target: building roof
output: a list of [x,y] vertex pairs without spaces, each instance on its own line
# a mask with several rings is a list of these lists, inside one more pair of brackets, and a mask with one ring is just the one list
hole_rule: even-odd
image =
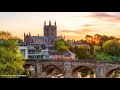
[[51,55],[73,55],[73,53],[69,51],[61,51],[63,52],[57,51],[49,51],[47,52]]
[[34,43],[30,43],[30,45],[34,45],[37,44],[41,45],[42,44],[47,44],[44,42],[32,42]]
[[83,43],[81,42],[75,42],[74,45],[83,45]]
[[49,37],[43,36],[30,36],[30,38],[47,38]]
[[48,38],[54,39],[58,39],[58,37],[54,36],[50,37],[44,36],[30,36],[30,38],[46,38],[50,39]]

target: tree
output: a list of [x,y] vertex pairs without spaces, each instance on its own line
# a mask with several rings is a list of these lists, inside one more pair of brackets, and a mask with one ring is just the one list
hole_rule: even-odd
[[102,48],[101,47],[96,45],[97,46],[94,46],[95,53],[102,53]]
[[119,56],[120,54],[120,43],[114,40],[109,40],[104,43],[103,44],[102,48],[103,46],[103,52],[106,54],[114,56]]
[[69,50],[74,53],[75,53],[75,50],[73,46],[70,46]]
[[23,43],[23,39],[18,38],[18,43]]
[[87,46],[81,45],[83,46],[76,46],[75,48],[75,52],[77,55],[78,59],[89,59],[90,58],[90,54],[89,50]]
[[95,34],[94,36],[94,40],[93,40],[95,44],[99,44],[102,36],[98,34]]
[[90,54],[93,55],[94,55],[94,44],[90,44],[89,47],[90,45]]
[[109,37],[110,40],[114,40],[117,39],[113,36],[109,36]]
[[86,38],[87,43],[89,44],[93,42],[93,37],[89,35],[86,35],[85,40]]
[[14,36],[14,38],[10,32],[2,31],[0,31],[0,40],[17,40],[18,38]]
[[87,44],[87,41],[82,39],[79,41],[84,44]]
[[[0,37],[0,42],[2,42],[0,45],[0,77],[3,77],[4,78],[2,75],[22,75],[24,71],[24,66],[23,68],[25,58],[24,60],[24,58],[18,49],[17,38],[13,36],[8,32],[2,31],[0,31],[0,35],[1,39]],[[5,78],[10,77],[8,76],[6,77]],[[17,76],[13,76],[15,77]]]
[[109,40],[113,40],[117,39],[113,36],[111,36],[101,35],[100,41],[100,45],[101,47],[103,43]]
[[71,41],[67,40],[68,41],[63,41],[65,42],[65,46],[67,46],[70,50],[71,45],[72,47]]
[[56,50],[60,51],[68,51],[69,50],[67,46],[62,46]]
[[58,40],[56,41],[55,42],[55,50],[59,49],[61,46],[65,46],[65,43],[63,41],[59,40]]

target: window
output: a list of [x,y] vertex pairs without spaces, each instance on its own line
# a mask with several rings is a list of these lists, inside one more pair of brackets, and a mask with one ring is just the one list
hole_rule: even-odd
[[47,28],[44,30],[47,32],[50,30]]
[[45,36],[49,36],[49,35],[48,31],[46,34],[45,32]]

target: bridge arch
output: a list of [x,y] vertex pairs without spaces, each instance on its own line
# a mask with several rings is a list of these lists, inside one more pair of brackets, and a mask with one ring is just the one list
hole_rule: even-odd
[[96,74],[94,70],[87,66],[79,66],[75,68],[72,70],[72,76],[75,78],[95,78],[96,77],[95,73]]
[[64,77],[63,73],[64,74],[63,72],[58,66],[54,65],[48,65],[45,67],[44,68],[42,72],[42,75],[43,77],[54,78]]
[[115,68],[108,71],[106,75],[106,78],[120,78],[120,67],[116,68]]
[[27,77],[32,77],[32,78],[36,77],[36,69],[35,65],[31,64],[25,64],[24,68],[25,66],[25,73]]

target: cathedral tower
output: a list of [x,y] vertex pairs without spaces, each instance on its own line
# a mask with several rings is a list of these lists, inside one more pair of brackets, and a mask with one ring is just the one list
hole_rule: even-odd
[[46,20],[44,23],[44,36],[51,37],[57,37],[57,29],[56,20],[54,24],[55,25],[52,25],[50,19],[49,21],[49,25],[46,25]]

